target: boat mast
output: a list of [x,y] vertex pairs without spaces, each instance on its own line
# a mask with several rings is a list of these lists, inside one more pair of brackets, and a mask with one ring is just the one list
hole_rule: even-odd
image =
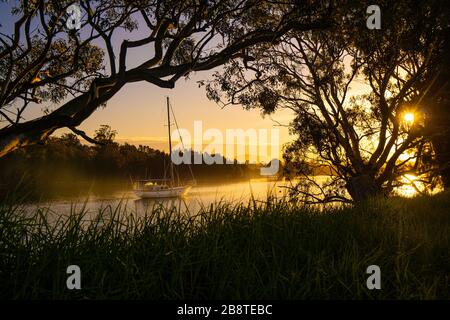
[[167,97],[167,107],[168,125],[169,144],[169,152],[170,170],[172,185],[174,182],[174,178],[173,163],[171,158],[172,154],[171,132],[170,111],[170,106],[169,97]]

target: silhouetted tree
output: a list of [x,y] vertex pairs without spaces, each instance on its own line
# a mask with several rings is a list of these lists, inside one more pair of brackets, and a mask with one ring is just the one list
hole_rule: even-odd
[[[212,69],[230,60],[239,59],[250,60],[245,49],[263,43],[271,43],[290,30],[304,31],[328,26],[331,22],[329,1],[290,0],[286,1],[246,0],[242,1],[228,0],[107,0],[81,0],[77,1],[45,0],[24,0],[16,2],[12,11],[16,19],[12,34],[0,33],[0,116],[4,126],[0,130],[0,157],[20,147],[41,141],[60,128],[67,127],[91,142],[96,142],[76,128],[99,107],[103,105],[128,83],[144,81],[162,88],[174,88],[176,81],[192,72]],[[80,30],[74,30],[67,27],[67,7],[73,3],[77,3],[82,15]],[[24,111],[32,104],[40,104],[46,115],[28,120],[23,119]],[[130,50],[151,45],[153,50],[145,50],[133,67],[126,62]]]
[[[337,23],[332,29],[300,33],[293,31],[284,35],[278,45],[255,48],[252,54],[256,60],[244,63],[232,60],[223,74],[216,73],[215,81],[207,84],[209,98],[220,101],[224,93],[228,103],[241,104],[248,108],[260,108],[267,114],[279,108],[289,108],[296,115],[290,126],[291,133],[296,135],[296,140],[286,148],[285,159],[294,165],[303,178],[294,191],[305,196],[305,202],[360,201],[372,197],[391,194],[395,188],[412,182],[405,180],[405,174],[415,174],[423,182],[432,187],[437,183],[431,167],[423,163],[422,154],[434,156],[428,140],[424,138],[425,119],[421,115],[424,111],[415,103],[423,94],[415,89],[432,65],[432,57],[441,47],[432,38],[424,36],[428,29],[412,28],[413,22],[407,19],[417,14],[413,1],[379,1],[382,9],[382,30],[369,30],[366,26],[366,10],[368,3],[344,0],[342,10],[338,12]],[[313,170],[312,165],[330,167],[332,172],[328,181],[319,184],[311,175]],[[416,114],[413,122],[404,121],[404,115],[409,112]],[[363,94],[352,91],[356,86],[362,87]],[[415,48],[406,46],[415,42]]]
[[[59,137],[51,137],[42,144],[38,144],[16,150],[0,158],[0,199],[10,191],[15,189],[19,186],[27,191],[27,195],[32,197],[49,196],[60,193],[62,188],[67,189],[64,195],[77,195],[96,181],[100,190],[106,187],[111,191],[118,187],[129,188],[130,179],[155,178],[164,178],[169,162],[169,155],[159,150],[146,146],[135,146],[127,143],[119,144],[113,140],[117,132],[107,125],[103,125],[97,131],[96,138],[103,142],[99,145],[83,145],[74,133],[66,133]],[[198,182],[202,183],[246,179],[259,175],[259,167],[237,164],[231,165],[195,165],[191,167]],[[177,176],[182,180],[191,180],[191,173],[187,165],[182,164],[176,167]]]
[[[436,154],[436,159],[423,158],[427,163],[431,160],[437,161],[438,171],[442,178],[444,187],[450,189],[450,81],[450,7],[450,2],[445,0],[434,0],[428,1],[422,0],[416,2],[417,11],[411,20],[416,29],[427,30],[423,33],[423,39],[427,39],[428,42],[433,41],[440,50],[435,50],[432,59],[432,67],[429,68],[416,87],[421,93],[416,103],[421,106],[426,116],[426,137],[432,141],[434,150]],[[411,40],[410,46],[417,49],[417,43]]]
[[94,139],[101,144],[105,145],[113,143],[115,138],[117,134],[117,131],[112,129],[109,125],[101,125],[100,128],[95,131],[95,134]]

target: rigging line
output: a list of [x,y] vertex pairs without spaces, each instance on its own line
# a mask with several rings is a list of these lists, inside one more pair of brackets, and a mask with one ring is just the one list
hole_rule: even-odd
[[[179,133],[179,129],[178,125],[173,109],[171,101],[169,101],[169,105],[170,109],[171,110],[175,125],[177,129],[178,133]],[[188,166],[192,178],[195,182],[195,179],[191,165],[190,163]],[[181,135],[179,134],[180,140],[181,143],[183,148],[183,153],[185,149],[186,149]]]

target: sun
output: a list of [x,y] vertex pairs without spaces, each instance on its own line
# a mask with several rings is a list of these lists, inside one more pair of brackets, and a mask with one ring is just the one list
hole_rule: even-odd
[[408,124],[412,124],[414,123],[415,117],[414,113],[410,112],[406,112],[403,117],[405,122]]

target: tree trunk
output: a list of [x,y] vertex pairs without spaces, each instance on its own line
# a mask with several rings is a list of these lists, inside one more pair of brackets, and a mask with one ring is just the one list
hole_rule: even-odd
[[374,178],[367,174],[363,174],[353,177],[347,182],[346,186],[347,190],[354,201],[357,202],[365,201],[365,200],[383,195],[381,187],[377,185]]

